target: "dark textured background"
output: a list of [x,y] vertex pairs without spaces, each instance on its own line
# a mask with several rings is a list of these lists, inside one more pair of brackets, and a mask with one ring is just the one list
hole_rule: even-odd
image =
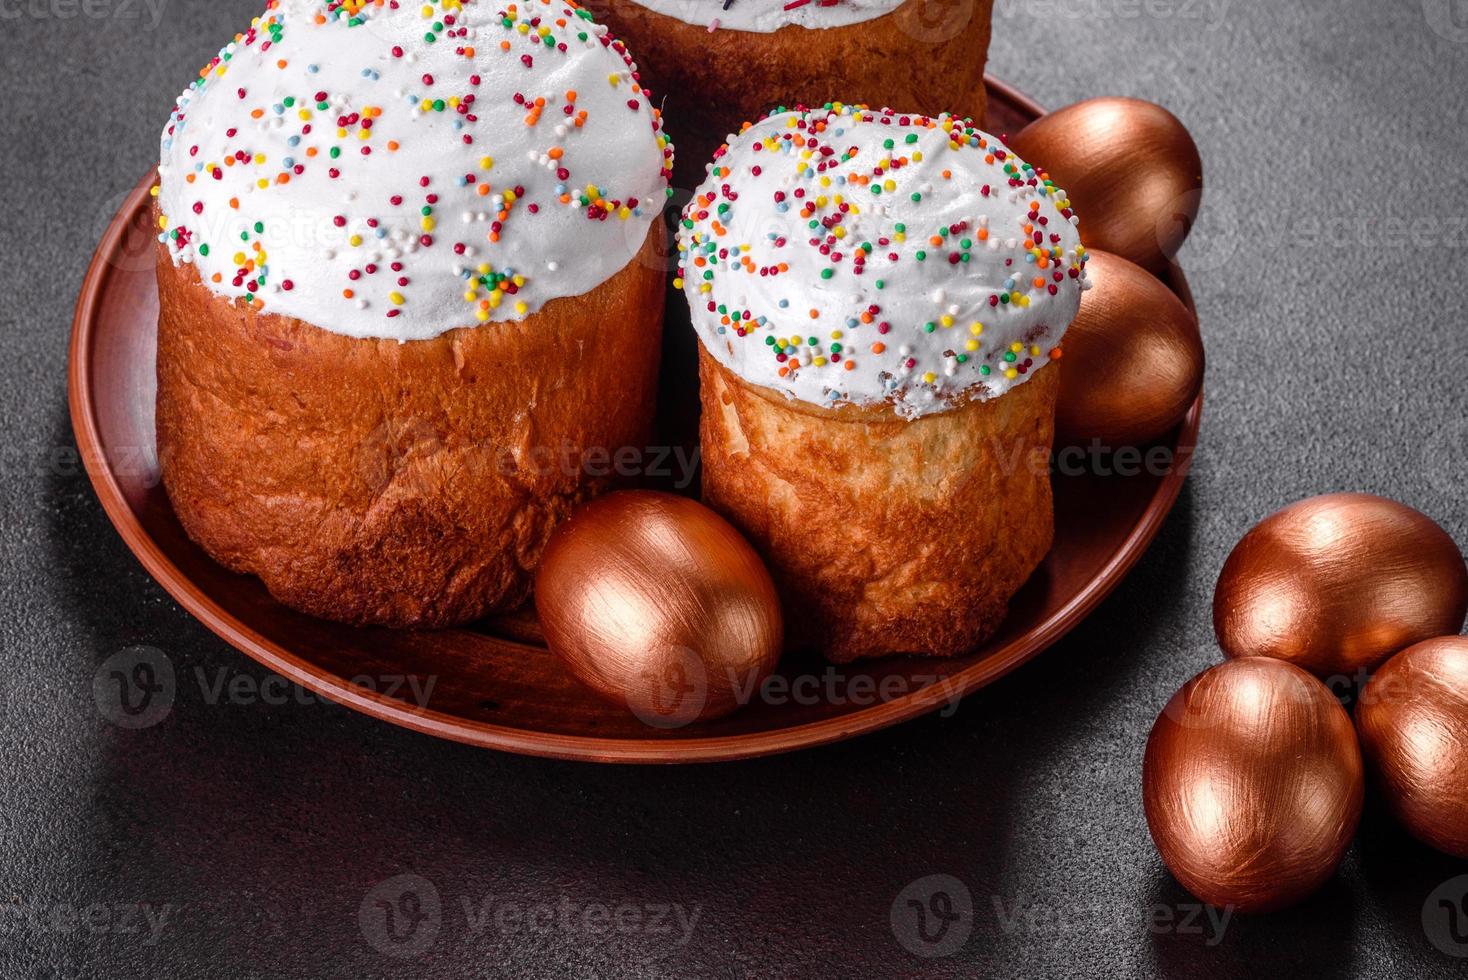
[[[828,749],[720,768],[631,769],[545,762],[440,743],[322,703],[209,703],[194,677],[264,679],[264,672],[185,615],[141,570],[110,527],[75,461],[65,401],[66,344],[72,303],[91,250],[119,199],[153,160],[166,111],[193,71],[261,6],[259,0],[161,0],[88,0],[90,15],[61,20],[70,0],[0,0],[0,97],[8,130],[0,144],[0,401],[6,426],[0,497],[3,674],[0,678],[0,973],[9,976],[730,975],[1051,975],[1075,972],[1255,977],[1275,968],[1327,975],[1459,975],[1468,963],[1433,949],[1420,922],[1424,900],[1436,885],[1468,869],[1411,842],[1373,811],[1337,879],[1303,908],[1229,925],[1222,937],[1148,925],[1191,903],[1161,867],[1141,817],[1139,773],[1145,735],[1168,694],[1218,656],[1208,620],[1212,582],[1234,540],[1275,507],[1313,492],[1363,488],[1421,507],[1467,544],[1464,302],[1468,207],[1468,1],[1223,0],[1000,0],[992,69],[1050,106],[1110,92],[1168,104],[1195,133],[1208,169],[1204,217],[1185,253],[1210,354],[1203,440],[1193,478],[1151,552],[1105,606],[1052,651],[943,719],[930,718]],[[136,643],[162,648],[185,679],[169,717],[141,732],[115,728],[97,712],[91,684],[99,663]],[[930,874],[954,875],[974,896],[974,935],[950,958],[919,960],[899,943],[888,913],[903,887]],[[603,937],[564,925],[505,930],[475,919],[482,904],[555,905],[563,896],[575,908],[676,903],[700,913],[689,942],[648,927]],[[441,896],[441,929],[421,960],[382,956],[358,924],[368,890],[402,873],[425,877]],[[130,931],[139,906],[172,913],[158,939]],[[1021,10],[1051,14],[1048,28],[1015,18]]]

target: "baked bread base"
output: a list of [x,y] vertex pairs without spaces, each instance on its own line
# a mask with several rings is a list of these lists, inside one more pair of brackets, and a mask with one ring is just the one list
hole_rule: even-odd
[[157,264],[159,295],[157,433],[163,484],[187,534],[225,567],[259,577],[278,601],[306,613],[347,623],[440,628],[517,607],[527,598],[542,548],[551,532],[578,502],[610,487],[615,467],[608,461],[619,447],[645,448],[654,409],[664,289],[663,226],[655,221],[638,256],[614,277],[583,296],[557,299],[521,322],[490,323],[411,342],[349,338],[289,317],[262,313],[209,291],[192,265],[175,266],[161,244]]
[[1059,372],[1048,365],[1000,398],[968,401],[948,411],[904,421],[886,407],[824,409],[745,382],[701,350],[703,499],[748,535],[770,566],[781,591],[788,632],[797,644],[817,648],[834,663],[901,653],[948,657],[968,652],[991,636],[1006,616],[1008,602],[1042,561],[1054,538],[1049,463]]
[[850,26],[822,29],[788,26],[771,33],[709,30],[648,9],[630,0],[610,0],[590,7],[634,53],[652,90],[663,97],[666,125],[677,146],[676,180],[680,186],[697,186],[713,153],[745,122],[754,122],[774,106],[821,105],[833,100],[935,115],[946,111],[984,123],[986,100],[983,78],[990,39],[992,0],[911,0],[888,14]]

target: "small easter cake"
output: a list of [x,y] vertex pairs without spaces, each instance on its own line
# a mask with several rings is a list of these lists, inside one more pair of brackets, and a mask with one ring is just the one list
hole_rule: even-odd
[[790,630],[837,662],[894,653],[956,655],[990,637],[1005,616],[1008,602],[1048,551],[1054,531],[1049,469],[1061,342],[1085,288],[1085,254],[1065,192],[966,119],[834,104],[821,109],[780,112],[749,127],[716,155],[706,181],[684,211],[679,233],[680,275],[699,340],[705,499],[745,531],[766,556],[781,587]]

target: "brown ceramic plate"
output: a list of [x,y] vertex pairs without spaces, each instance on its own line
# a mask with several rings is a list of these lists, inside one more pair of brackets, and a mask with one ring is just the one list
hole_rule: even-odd
[[[533,616],[524,614],[463,629],[424,633],[350,628],[300,615],[276,603],[256,580],[223,570],[186,538],[159,483],[153,431],[154,367],[157,304],[153,271],[153,233],[146,218],[151,173],[129,195],[97,248],[77,304],[70,353],[69,395],[75,434],[94,487],[112,521],[143,565],[172,596],[210,629],[263,665],[307,689],[394,724],[453,740],[519,753],[605,762],[689,762],[748,758],[836,741],[915,717],[996,680],[1047,648],[1076,625],[1115,587],[1150,544],[1180,491],[1197,437],[1202,398],[1163,446],[1174,453],[1167,472],[1126,477],[1057,476],[1057,529],[1055,549],[1015,600],[1000,635],[968,656],[946,661],[899,659],[834,669],[796,656],[787,657],[772,692],[724,720],[665,730],[646,724],[622,708],[602,702],[576,683],[541,644]],[[1013,133],[1042,112],[1036,104],[991,78],[990,129]],[[435,683],[424,706],[408,691],[362,680],[391,677]],[[1174,268],[1169,284],[1191,308],[1192,302],[1180,270]]]

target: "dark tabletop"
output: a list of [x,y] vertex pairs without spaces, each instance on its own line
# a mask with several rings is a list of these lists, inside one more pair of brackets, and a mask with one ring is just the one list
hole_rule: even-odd
[[[708,767],[627,768],[551,762],[475,750],[403,731],[283,687],[184,613],[141,569],[108,523],[76,459],[65,399],[66,347],[73,302],[92,248],[123,194],[152,163],[166,110],[193,72],[263,4],[253,0],[0,0],[0,95],[8,128],[0,142],[0,400],[6,427],[0,482],[0,633],[6,668],[0,678],[0,973],[6,976],[791,975],[1029,976],[1076,973],[1253,977],[1292,969],[1327,975],[1462,975],[1467,962],[1436,949],[1421,919],[1428,894],[1468,867],[1416,845],[1373,809],[1336,879],[1302,907],[1270,917],[1211,922],[1163,869],[1143,822],[1139,776],[1145,737],[1162,703],[1187,678],[1220,658],[1210,627],[1211,590],[1223,559],[1247,526],[1284,503],[1318,492],[1359,488],[1422,508],[1468,544],[1465,295],[1468,285],[1468,1],[1000,0],[991,70],[1051,107],[1101,93],[1138,96],[1167,104],[1195,133],[1208,171],[1204,214],[1184,254],[1210,356],[1202,443],[1193,475],[1155,545],[1113,597],[1054,649],[956,710],[832,747],[768,760]],[[163,650],[180,677],[172,710],[156,725],[132,731],[110,723],[94,699],[93,676],[111,655],[139,644]],[[934,949],[916,938],[905,900],[937,890],[972,903],[972,933]],[[411,948],[390,946],[379,901],[419,898]],[[1017,16],[1050,13],[1043,34]]]

